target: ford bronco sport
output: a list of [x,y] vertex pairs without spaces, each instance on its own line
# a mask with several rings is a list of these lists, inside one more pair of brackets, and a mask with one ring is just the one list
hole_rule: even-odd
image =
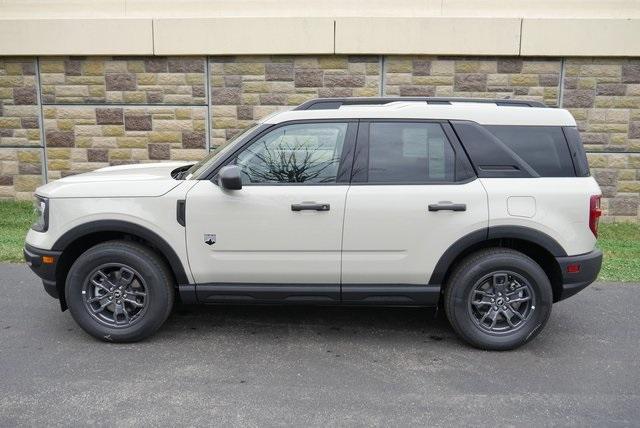
[[196,164],[170,163],[113,166],[55,181],[36,189],[39,218],[27,235],[24,253],[27,262],[42,279],[46,289],[88,334],[109,341],[136,341],[152,335],[169,316],[175,299],[188,303],[442,306],[456,333],[467,342],[482,349],[505,350],[521,346],[539,333],[549,318],[552,304],[575,294],[597,278],[603,254],[595,248],[601,192],[589,169],[574,118],[566,111],[530,101],[441,98],[358,98],[350,99],[317,99],[265,118]]

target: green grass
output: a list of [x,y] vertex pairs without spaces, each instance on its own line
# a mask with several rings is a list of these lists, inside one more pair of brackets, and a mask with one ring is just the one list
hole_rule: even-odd
[[26,233],[35,219],[33,207],[33,204],[29,202],[0,201],[0,261],[7,262],[19,262],[23,261],[22,250]]
[[[621,223],[619,224],[600,224],[598,246],[604,251],[604,263],[599,279],[605,281],[640,282],[640,224]],[[0,262],[19,262],[23,261],[22,250],[26,233],[34,220],[32,204],[27,202],[0,201]]]
[[598,246],[604,251],[604,263],[598,279],[605,281],[640,282],[640,224],[622,223],[616,224],[599,224],[599,233]]

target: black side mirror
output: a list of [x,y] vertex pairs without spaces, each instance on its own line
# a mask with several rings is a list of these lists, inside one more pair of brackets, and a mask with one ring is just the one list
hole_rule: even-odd
[[241,172],[240,168],[236,165],[227,165],[220,169],[218,176],[218,182],[219,186],[227,190],[238,190],[242,189],[242,183]]

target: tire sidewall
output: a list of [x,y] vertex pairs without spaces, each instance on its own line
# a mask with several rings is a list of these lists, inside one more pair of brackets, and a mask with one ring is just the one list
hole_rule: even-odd
[[[469,267],[458,277],[451,291],[453,302],[451,310],[460,334],[471,343],[484,349],[507,350],[524,344],[542,330],[550,314],[553,301],[551,286],[546,274],[534,261],[523,255],[521,257],[509,254],[495,254],[482,259],[477,263]],[[512,271],[526,279],[532,288],[535,295],[535,307],[530,317],[522,327],[511,333],[492,334],[483,330],[474,322],[468,309],[469,295],[477,281],[490,273],[501,270]]]
[[[166,319],[168,313],[173,301],[171,294],[171,287],[165,272],[149,256],[154,254],[142,251],[134,246],[127,245],[126,249],[117,245],[111,245],[107,243],[92,248],[80,256],[72,266],[67,277],[65,288],[65,298],[70,311],[76,322],[87,332],[97,338],[107,341],[135,341],[147,337],[158,329]],[[147,308],[141,319],[129,327],[115,328],[101,324],[89,313],[83,302],[82,288],[89,275],[98,267],[108,263],[120,263],[128,265],[137,271],[144,279],[147,292]]]

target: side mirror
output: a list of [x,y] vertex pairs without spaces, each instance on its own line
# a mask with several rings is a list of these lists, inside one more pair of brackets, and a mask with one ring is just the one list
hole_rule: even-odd
[[218,183],[221,188],[228,190],[238,190],[242,189],[242,183],[241,172],[240,168],[236,165],[227,165],[220,169],[218,176]]

